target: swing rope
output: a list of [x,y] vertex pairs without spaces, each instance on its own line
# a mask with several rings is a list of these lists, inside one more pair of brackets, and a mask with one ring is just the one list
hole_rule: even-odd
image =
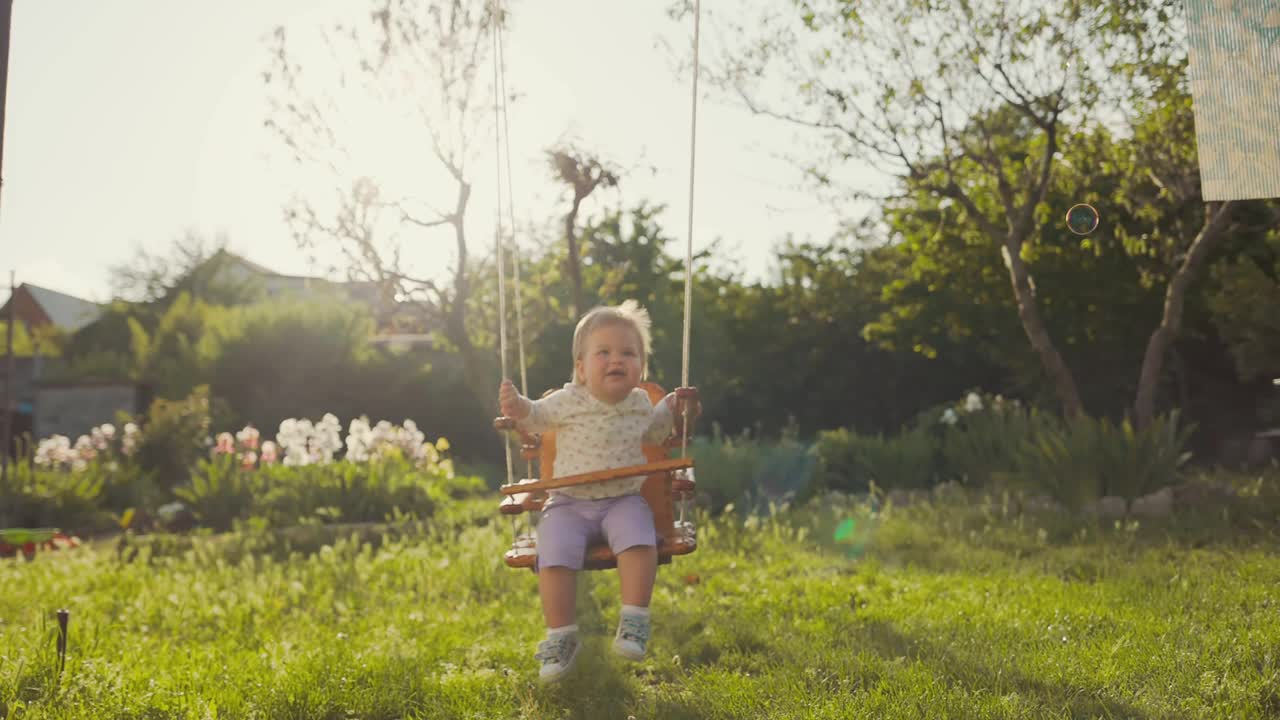
[[[496,182],[495,189],[497,202],[495,209],[495,247],[498,285],[499,315],[499,346],[501,377],[508,377],[507,350],[506,304],[503,239],[502,196],[502,148],[500,116],[500,94],[499,85],[501,70],[499,66],[498,40],[498,29],[502,21],[502,12],[501,3],[495,0],[492,10],[494,56],[493,79],[494,102]],[[507,485],[513,484],[513,464],[510,441],[504,441],[507,478]]]
[[515,308],[517,332],[517,343],[521,381],[521,392],[527,396],[528,390],[527,369],[523,329],[519,251],[518,244],[514,242],[515,230],[514,197],[512,182],[509,119],[508,115],[507,92],[505,82],[505,41],[502,23],[497,26],[498,40],[498,59],[500,71],[501,110],[505,151],[509,224],[512,234],[512,247],[513,291],[516,298]]
[[[699,51],[700,43],[700,0],[695,0],[694,7],[693,72],[691,111],[691,121],[686,255],[682,352],[682,364],[681,387],[689,387],[689,373],[691,338],[693,227],[697,125],[698,83],[700,71]],[[687,455],[688,432],[688,409],[685,405],[681,427],[681,458]]]
[[[515,298],[515,308],[520,377],[520,393],[528,397],[527,367],[523,329],[521,284],[519,250],[515,237],[514,195],[511,165],[510,136],[508,113],[507,92],[505,82],[505,40],[502,21],[495,24],[497,41],[496,54],[496,61],[499,72],[499,78],[496,84],[500,95],[499,105],[501,110],[503,147],[506,168],[508,224],[512,234],[511,252],[512,256],[513,290]],[[526,477],[533,477],[532,459],[526,458]],[[509,474],[508,483],[514,479]]]
[[[492,10],[494,57],[494,103],[496,180],[495,189],[497,201],[495,209],[495,249],[498,280],[499,310],[499,346],[501,373],[502,378],[508,377],[507,358],[506,300],[503,243],[502,208],[502,125],[499,121],[505,118],[505,71],[502,65],[500,31],[504,20],[501,0],[495,0]],[[515,483],[511,443],[509,439],[504,437],[506,476],[506,486]],[[516,519],[511,517],[511,529],[514,543],[520,542]],[[508,209],[513,204],[508,160]],[[522,376],[524,371],[522,326],[520,332]],[[518,265],[517,263],[516,288],[517,313],[519,309]],[[512,235],[514,242],[514,211],[510,210]]]
[[[504,137],[506,146],[507,208],[514,240],[515,220],[513,202],[509,122],[506,101],[502,1],[495,0],[493,12],[495,145],[497,157],[497,203],[495,233],[499,303],[499,348],[502,377],[507,378],[507,330],[504,257],[502,238],[502,182]],[[692,305],[693,235],[698,96],[701,0],[694,1],[693,73],[691,113],[688,203],[683,322],[681,387],[689,387]],[[523,330],[518,252],[513,241],[513,272],[516,316],[521,378],[521,393],[527,396],[527,377]],[[681,427],[681,458],[686,457],[688,442],[688,407],[684,406]],[[507,485],[515,484],[510,442],[506,442]]]

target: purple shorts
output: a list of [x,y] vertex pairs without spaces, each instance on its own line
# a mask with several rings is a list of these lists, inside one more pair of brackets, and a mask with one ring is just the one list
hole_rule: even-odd
[[655,546],[657,540],[652,511],[641,495],[627,495],[619,497],[596,499],[579,499],[566,496],[557,496],[544,513],[537,529],[537,567],[562,566],[577,570],[583,569],[587,546],[592,540],[605,539],[615,556],[628,549],[637,546]]

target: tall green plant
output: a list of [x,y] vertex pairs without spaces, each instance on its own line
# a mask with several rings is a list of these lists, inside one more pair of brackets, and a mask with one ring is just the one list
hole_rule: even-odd
[[882,488],[893,489],[919,489],[931,486],[936,478],[935,454],[936,442],[927,429],[916,427],[892,437],[860,435],[847,429],[841,429],[820,433],[816,448],[821,464],[821,475],[825,487],[848,492],[868,492],[872,483]]
[[934,425],[938,429],[940,452],[941,474],[972,486],[985,486],[1013,474],[1017,468],[1017,456],[1020,448],[1029,440],[1040,417],[1015,400],[1005,400],[998,396],[980,396],[974,392],[964,403],[949,409],[950,423],[939,418]]
[[207,451],[206,441],[211,421],[208,386],[198,386],[190,395],[181,400],[156,399],[150,406],[143,428],[143,438],[138,449],[136,460],[147,471],[153,474],[158,487],[166,491],[187,481],[192,467]]
[[746,431],[733,435],[724,435],[718,425],[713,425],[711,438],[696,440],[689,450],[696,462],[698,503],[718,513],[731,504],[743,509],[758,503],[801,496],[813,487],[817,462],[817,455],[795,436],[794,430],[786,432],[775,442],[766,442],[756,434]]
[[1176,482],[1178,469],[1190,456],[1185,449],[1193,427],[1179,424],[1178,413],[1157,417],[1147,429],[1137,431],[1128,419],[1117,424],[1106,418],[1097,419],[1085,416],[1066,421],[1054,419],[1039,422],[1017,456],[1019,477],[1027,486],[1044,492],[1070,510],[1077,510],[1103,496],[1119,496],[1129,505],[1137,498]]
[[430,518],[438,508],[456,498],[485,491],[484,481],[477,477],[457,477],[443,465],[416,465],[395,452],[369,462],[342,461],[307,465],[266,465],[247,469],[234,454],[223,454],[199,462],[189,484],[174,490],[176,495],[185,502],[202,525],[218,530],[232,529],[236,523],[256,519],[269,527],[283,527],[314,522],[383,522],[395,517]]
[[89,471],[73,473],[35,468],[27,459],[20,459],[10,465],[7,473],[0,480],[0,527],[57,527],[78,532],[98,530],[111,526],[110,515],[99,508],[98,504],[106,479],[100,468],[95,465]]
[[229,453],[199,460],[188,484],[174,488],[174,495],[187,504],[196,518],[203,526],[218,530],[230,530],[238,519],[247,520],[253,508],[255,499],[264,488],[264,483],[258,482],[252,471],[241,470],[237,457]]

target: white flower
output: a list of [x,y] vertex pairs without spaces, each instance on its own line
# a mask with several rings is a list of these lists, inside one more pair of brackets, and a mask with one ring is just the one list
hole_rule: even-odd
[[76,442],[74,448],[78,457],[82,460],[86,461],[91,460],[96,456],[97,452],[92,441],[88,435],[81,435]]
[[252,450],[257,448],[259,442],[260,434],[258,430],[251,426],[247,426],[235,434],[235,438],[241,447]]
[[132,455],[138,445],[140,433],[138,427],[135,423],[129,422],[124,426],[121,450],[127,456]]
[[319,422],[314,424],[308,419],[287,419],[281,422],[276,441],[285,454],[283,464],[291,466],[330,462],[337,450],[341,449],[342,443],[340,434],[341,426],[337,417],[327,412]]
[[954,425],[958,420],[958,416],[954,410],[954,409],[949,408],[941,415],[940,421],[949,425]]
[[62,465],[71,461],[72,457],[70,439],[62,435],[54,435],[39,441],[35,455],[35,463],[41,467],[48,468]]
[[970,392],[966,398],[964,408],[967,413],[977,412],[983,410],[983,404],[979,395],[975,392]]
[[180,513],[185,510],[185,506],[180,502],[172,502],[161,506],[156,510],[157,514],[163,520],[171,520]]
[[369,453],[372,436],[372,431],[369,425],[367,417],[362,416],[352,420],[349,426],[346,442],[347,449],[346,458],[351,461],[362,462],[369,459]]

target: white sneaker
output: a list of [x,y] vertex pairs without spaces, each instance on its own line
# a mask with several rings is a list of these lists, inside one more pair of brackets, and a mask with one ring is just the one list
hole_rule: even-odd
[[579,638],[576,632],[570,632],[547,638],[539,643],[535,658],[541,661],[539,676],[541,682],[548,683],[556,681],[573,667],[580,648]]
[[643,659],[650,636],[650,618],[646,616],[624,613],[620,616],[620,621],[613,647],[615,653],[629,660],[638,661]]

